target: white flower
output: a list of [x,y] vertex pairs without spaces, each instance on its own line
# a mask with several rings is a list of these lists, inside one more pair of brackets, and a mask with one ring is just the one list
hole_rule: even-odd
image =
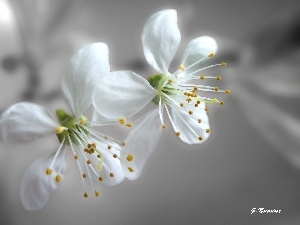
[[[67,150],[70,149],[77,166],[84,188],[84,197],[88,197],[88,192],[86,188],[86,184],[90,184],[94,191],[97,198],[100,194],[94,185],[95,182],[102,183],[106,185],[113,186],[121,182],[124,178],[120,162],[118,158],[121,143],[93,129],[93,126],[98,126],[119,123],[118,121],[108,120],[94,113],[92,120],[90,122],[83,114],[91,104],[91,97],[95,84],[99,82],[100,76],[107,74],[110,70],[108,59],[108,48],[106,44],[102,43],[93,43],[82,48],[72,57],[68,68],[62,80],[62,90],[71,108],[72,114],[66,113],[63,109],[58,109],[56,113],[58,120],[57,122],[51,117],[43,107],[33,103],[23,102],[13,105],[3,112],[0,119],[0,129],[1,139],[5,142],[16,143],[22,143],[32,141],[38,138],[50,135],[57,135],[60,145],[58,149],[52,153],[42,157],[33,162],[30,167],[26,170],[21,182],[20,196],[22,203],[27,210],[37,210],[43,208],[48,200],[50,193],[54,191],[65,174],[67,167]],[[128,125],[123,118],[120,123]]]
[[145,24],[142,34],[142,41],[145,57],[147,61],[157,73],[146,80],[133,72],[129,71],[114,72],[109,76],[103,77],[103,82],[107,85],[96,87],[93,98],[93,103],[96,110],[102,115],[109,118],[129,117],[140,111],[147,104],[152,100],[158,107],[140,118],[135,127],[125,141],[126,145],[121,152],[121,160],[124,160],[123,169],[126,177],[130,179],[136,179],[140,174],[146,160],[154,149],[160,138],[162,127],[166,128],[164,122],[163,114],[164,108],[177,136],[184,142],[188,144],[195,144],[202,143],[208,138],[210,131],[206,103],[224,103],[215,98],[204,97],[199,94],[202,92],[209,91],[230,93],[229,90],[221,90],[217,87],[213,87],[185,82],[193,80],[202,80],[208,78],[213,78],[217,80],[221,80],[221,76],[210,76],[198,75],[199,72],[212,67],[220,65],[225,66],[225,63],[203,67],[203,64],[208,58],[213,57],[217,49],[217,44],[213,38],[206,36],[199,37],[191,41],[187,46],[182,59],[178,70],[171,74],[169,71],[169,67],[178,49],[181,38],[177,23],[177,11],[170,9],[158,12],[151,16]]

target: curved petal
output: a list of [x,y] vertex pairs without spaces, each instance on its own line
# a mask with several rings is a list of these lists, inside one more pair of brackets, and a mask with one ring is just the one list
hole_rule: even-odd
[[[100,151],[103,162],[101,164],[101,159],[96,156],[99,154],[98,152],[94,154],[87,154],[86,158],[91,161],[91,165],[94,169],[94,171],[89,169],[89,173],[91,174],[92,179],[95,183],[99,183],[109,186],[113,186],[117,185],[123,181],[124,179],[124,175],[121,166],[120,161],[118,158],[114,158],[113,155],[115,154],[119,157],[119,153],[113,148],[109,150],[107,149],[107,145],[101,142],[95,141],[97,146],[97,149]],[[86,159],[83,157],[79,157],[79,161],[81,165],[83,172],[87,174],[88,164],[87,166]],[[100,176],[101,178],[101,183],[99,180]]]
[[[186,105],[183,109],[179,109],[174,106],[171,111],[172,120],[173,120],[175,127],[173,127],[175,132],[180,132],[179,138],[185,143],[190,144],[200,144],[204,142],[209,136],[210,131],[210,127],[208,117],[206,112],[203,107],[204,103],[201,103],[197,108],[192,105]],[[191,116],[188,112],[191,110],[193,113]]]
[[48,201],[50,195],[58,186],[58,182],[55,180],[58,173],[62,179],[66,172],[68,165],[66,157],[64,157],[65,152],[63,148],[58,155],[53,165],[51,175],[46,175],[45,171],[50,165],[54,157],[56,152],[42,157],[34,161],[25,172],[22,178],[20,186],[20,195],[21,201],[25,209],[29,211],[40,210],[45,206]]
[[55,130],[59,125],[50,117],[45,108],[39,105],[32,103],[25,102],[21,102],[13,105],[3,112],[0,119],[0,128],[1,136],[4,142],[12,143],[17,142],[28,142],[50,134],[55,134]]
[[[195,65],[185,71],[181,73],[180,72],[180,76],[184,76],[186,74],[192,73],[192,72],[197,70],[203,67],[204,62],[208,59],[210,54],[212,53],[216,54],[218,47],[216,42],[215,39],[209,36],[201,36],[189,42],[186,48],[182,58],[182,65],[183,65],[187,68],[195,63],[197,63]],[[198,61],[201,60],[200,62]]]
[[168,73],[169,66],[175,55],[178,49],[181,39],[181,37],[177,22],[177,14],[176,10],[171,9],[167,9],[158,12],[152,15],[147,21],[144,26],[141,39],[143,44],[144,54],[147,61],[155,70],[164,74]]
[[116,72],[111,72],[109,75],[102,78],[102,82],[95,89],[93,96],[93,105],[97,112],[105,117],[113,119],[118,119],[122,117],[130,117],[142,109],[154,98],[157,93],[157,91],[151,86],[147,80],[131,71],[118,71]]
[[160,120],[158,108],[151,111],[139,118],[136,124],[133,129],[127,137],[125,141],[125,147],[122,148],[120,156],[121,161],[124,174],[128,179],[133,180],[137,179],[140,175],[146,161],[152,153],[156,147],[160,139],[162,131],[162,125]]
[[108,46],[104,43],[93,43],[83,47],[76,52],[71,59],[69,65],[65,74],[62,79],[62,90],[66,98],[69,103],[73,113],[77,118],[90,106],[92,102],[91,97],[95,86],[98,82],[100,77],[105,74],[109,73],[110,69],[108,59]]

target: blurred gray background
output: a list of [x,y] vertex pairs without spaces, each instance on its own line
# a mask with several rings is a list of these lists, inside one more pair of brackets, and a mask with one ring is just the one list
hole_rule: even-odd
[[[234,0],[188,0],[184,1],[166,0],[139,1],[135,0],[84,0],[0,0],[0,112],[13,103],[26,100],[42,104],[52,112],[59,107],[67,107],[60,90],[60,80],[66,65],[73,52],[84,44],[95,41],[105,42],[109,45],[112,70],[131,69],[148,78],[153,72],[144,60],[140,38],[143,26],[150,15],[159,10],[169,8],[177,9],[182,37],[182,42],[174,65],[180,60],[182,51],[189,40],[201,35],[209,35],[215,37],[219,44],[219,51],[214,61],[227,61],[229,67],[209,71],[224,77],[219,87],[231,89],[232,94],[228,96],[217,96],[225,101],[224,106],[211,106],[209,112],[212,132],[209,140],[202,145],[190,146],[181,143],[170,129],[165,130],[158,147],[147,163],[141,177],[133,182],[126,181],[114,188],[101,187],[102,198],[84,199],[82,187],[75,167],[72,163],[66,179],[52,196],[44,209],[36,212],[28,212],[24,210],[19,199],[19,182],[24,171],[34,159],[59,147],[55,137],[46,138],[26,145],[0,145],[0,225],[7,225],[68,225],[94,224],[113,225],[139,224],[144,225],[186,224],[225,225],[293,225],[300,224],[300,86],[300,4],[298,0],[262,0],[258,1]],[[280,209],[280,214],[251,214],[251,208]]]

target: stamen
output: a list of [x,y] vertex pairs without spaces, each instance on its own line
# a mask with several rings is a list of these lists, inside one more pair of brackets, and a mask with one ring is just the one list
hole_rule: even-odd
[[206,133],[210,133],[210,129],[206,129]]
[[128,160],[126,161],[132,162],[134,160],[134,156],[132,154],[128,154],[126,158]]
[[161,105],[162,99],[160,96],[159,103],[159,114],[161,122],[161,123],[163,126],[164,128],[163,114]]
[[[85,197],[89,197],[88,196],[86,192],[86,188],[85,183],[82,177],[81,178],[81,174],[83,174],[83,171],[79,162],[79,160],[75,160],[77,164],[78,171],[80,175],[81,182],[82,182],[85,194],[84,195]],[[76,155],[77,156],[75,149],[72,142],[71,141],[69,134],[67,134],[68,142],[69,140],[71,150],[75,158]]]
[[103,177],[101,175],[99,178],[99,181],[103,181]]
[[222,62],[221,64],[222,66],[226,66],[228,64],[226,62]]
[[52,173],[52,169],[48,168],[46,170],[46,175],[51,175]]
[[99,191],[95,191],[95,196],[98,197],[100,196],[100,192]]
[[88,195],[85,191],[84,196],[86,199],[88,196]]
[[215,56],[215,53],[212,52],[212,53],[207,56],[211,58]]
[[198,138],[199,141],[202,141],[203,139],[202,135],[201,137],[200,135]]
[[58,184],[61,180],[61,176],[58,174],[55,179],[55,180]]
[[167,128],[167,127],[164,123],[162,127],[165,129]]
[[223,78],[221,76],[217,76],[217,80],[221,81],[220,80]]
[[230,94],[232,92],[230,90],[226,90],[225,92],[226,94]]
[[114,177],[114,173],[110,173],[110,177]]
[[[50,174],[52,173],[52,169],[53,165],[57,158],[58,154],[59,154],[61,149],[62,149],[62,148],[64,144],[65,138],[64,136],[63,140],[60,145],[57,151],[56,152],[54,157],[50,165],[48,173],[49,172],[50,172],[51,169],[51,173]],[[46,173],[48,176],[49,174],[47,174],[47,172],[46,170]]]
[[66,130],[68,130],[68,128],[61,126],[60,126],[56,128],[55,131],[56,134],[60,134]]
[[87,118],[83,116],[81,116],[80,121],[80,125],[85,125],[87,120]]
[[176,132],[176,136],[179,137],[181,133],[180,132]]
[[132,167],[128,167],[129,172],[134,172],[134,169]]
[[180,70],[185,71],[186,69],[184,65],[182,63],[179,67]]
[[123,125],[126,123],[126,118],[120,118],[119,121],[120,124]]

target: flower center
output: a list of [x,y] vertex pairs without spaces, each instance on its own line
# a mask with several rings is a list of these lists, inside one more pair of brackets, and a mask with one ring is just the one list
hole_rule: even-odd
[[152,100],[155,104],[159,104],[160,99],[163,102],[161,103],[166,103],[167,101],[163,94],[170,95],[168,96],[172,95],[173,92],[172,91],[176,89],[170,87],[169,85],[167,88],[166,84],[168,83],[172,83],[173,81],[168,79],[167,77],[160,73],[153,75],[148,78],[148,81],[152,87],[158,91],[158,93]]
[[78,133],[85,132],[83,133],[88,134],[88,131],[81,126],[85,125],[87,122],[87,118],[83,116],[79,119],[67,113],[63,110],[62,109],[58,109],[57,111],[56,109],[56,113],[59,123],[62,126],[57,128],[57,136],[59,141],[61,142],[65,139],[65,144],[70,145],[67,136],[69,134],[71,142],[75,144],[78,144],[76,138],[72,135],[76,135],[80,138]]

